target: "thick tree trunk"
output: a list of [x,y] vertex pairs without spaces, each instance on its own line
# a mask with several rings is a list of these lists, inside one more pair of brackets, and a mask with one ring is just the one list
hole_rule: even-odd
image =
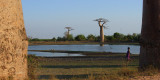
[[159,68],[160,70],[160,0],[144,0],[143,5],[144,3],[143,8],[143,19],[141,35],[141,39],[140,43],[141,47],[140,52],[140,67],[144,67],[150,65],[152,65]]
[[28,43],[26,34],[24,26],[23,16],[22,9],[21,0],[0,0],[0,80],[10,80],[8,79],[17,80],[22,80],[27,79],[27,53]]
[[68,29],[67,35],[67,39],[69,39],[70,30]]
[[103,26],[101,26],[100,29],[100,42],[101,46],[103,46],[104,40],[104,35],[103,30]]

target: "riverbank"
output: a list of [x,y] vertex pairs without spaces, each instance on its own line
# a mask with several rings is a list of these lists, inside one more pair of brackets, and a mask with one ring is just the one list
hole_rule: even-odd
[[[99,52],[85,51],[72,51],[58,50],[29,50],[27,51],[37,52],[35,53],[40,52],[44,52],[45,55],[45,52],[54,53],[52,54],[56,53],[59,54],[63,53],[74,54],[80,54],[85,56],[65,56],[61,57],[61,56],[57,58],[107,58],[111,56],[120,56],[118,55],[122,56],[122,54],[124,59],[126,54],[127,53],[120,53],[106,52]],[[138,56],[138,54],[130,54],[133,56]],[[55,58],[57,57],[52,57]],[[51,56],[50,58],[52,58]]]
[[[29,45],[81,45],[88,44],[93,45],[91,44],[95,45],[93,44],[99,44],[99,42],[83,41],[56,41],[58,42],[52,41],[29,41]],[[115,45],[113,44],[117,45],[139,45],[139,43],[137,42],[107,42],[103,43],[106,44]]]
[[[154,68],[153,66],[149,66],[145,71],[141,72],[138,71],[139,61],[139,55],[137,54],[131,54],[131,59],[130,61],[126,61],[125,56],[127,55],[124,53],[117,53],[97,52],[81,52],[81,53],[86,55],[87,56],[71,57],[38,57],[30,55],[28,56],[29,72],[32,74],[30,78],[32,79],[33,78],[37,80],[132,80],[143,79],[148,80],[156,78],[157,80],[157,75],[154,75],[158,73],[158,69]],[[37,51],[42,52],[52,52],[54,51],[39,50]]]
[[36,76],[36,79],[41,79],[46,80],[50,79],[51,80],[115,80],[128,79],[137,75],[135,74],[138,70],[138,68],[137,68],[139,63],[138,58],[139,60],[138,55],[132,54],[131,57],[131,61],[127,62],[125,58],[125,54],[121,53],[103,53],[95,52],[97,53],[88,52],[84,52],[82,53],[88,56],[78,57],[56,57],[58,58],[52,57],[49,58],[45,57],[37,57],[36,60],[38,62],[38,66],[37,67],[34,71],[34,75]]

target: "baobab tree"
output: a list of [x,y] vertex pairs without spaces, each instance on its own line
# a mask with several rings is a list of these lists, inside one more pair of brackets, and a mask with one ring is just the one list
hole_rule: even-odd
[[69,38],[70,32],[70,31],[75,30],[73,28],[69,27],[65,27],[66,30],[67,28],[67,38]]
[[103,18],[100,18],[93,21],[97,21],[99,25],[100,29],[100,40],[101,44],[99,45],[103,46],[104,40],[104,35],[103,28],[107,28],[108,27],[104,26],[107,22],[110,22],[108,20]]
[[27,59],[28,43],[28,39],[27,37],[25,28],[24,23],[23,17],[22,8],[21,0],[0,0],[0,67],[1,65],[0,72],[0,80],[10,80],[8,79],[15,80],[28,80],[28,70]]
[[140,67],[145,67],[150,65],[154,65],[153,66],[158,68],[160,71],[160,1],[158,0],[143,0],[143,16],[142,27],[140,43],[141,47],[140,52]]

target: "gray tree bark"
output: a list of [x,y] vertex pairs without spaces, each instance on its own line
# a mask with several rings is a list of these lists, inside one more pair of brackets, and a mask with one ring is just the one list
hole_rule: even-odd
[[140,52],[140,67],[146,67],[144,66],[152,65],[159,68],[160,70],[160,0],[144,0],[143,3],[143,18],[142,25],[141,38],[140,43],[141,47]]

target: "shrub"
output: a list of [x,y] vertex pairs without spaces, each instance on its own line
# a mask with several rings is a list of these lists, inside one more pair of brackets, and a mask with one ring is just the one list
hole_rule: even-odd
[[37,38],[33,38],[33,39],[30,40],[32,41],[39,41],[41,40]]
[[82,35],[77,35],[75,38],[75,40],[79,41],[83,41],[86,40],[85,36],[81,34]]

